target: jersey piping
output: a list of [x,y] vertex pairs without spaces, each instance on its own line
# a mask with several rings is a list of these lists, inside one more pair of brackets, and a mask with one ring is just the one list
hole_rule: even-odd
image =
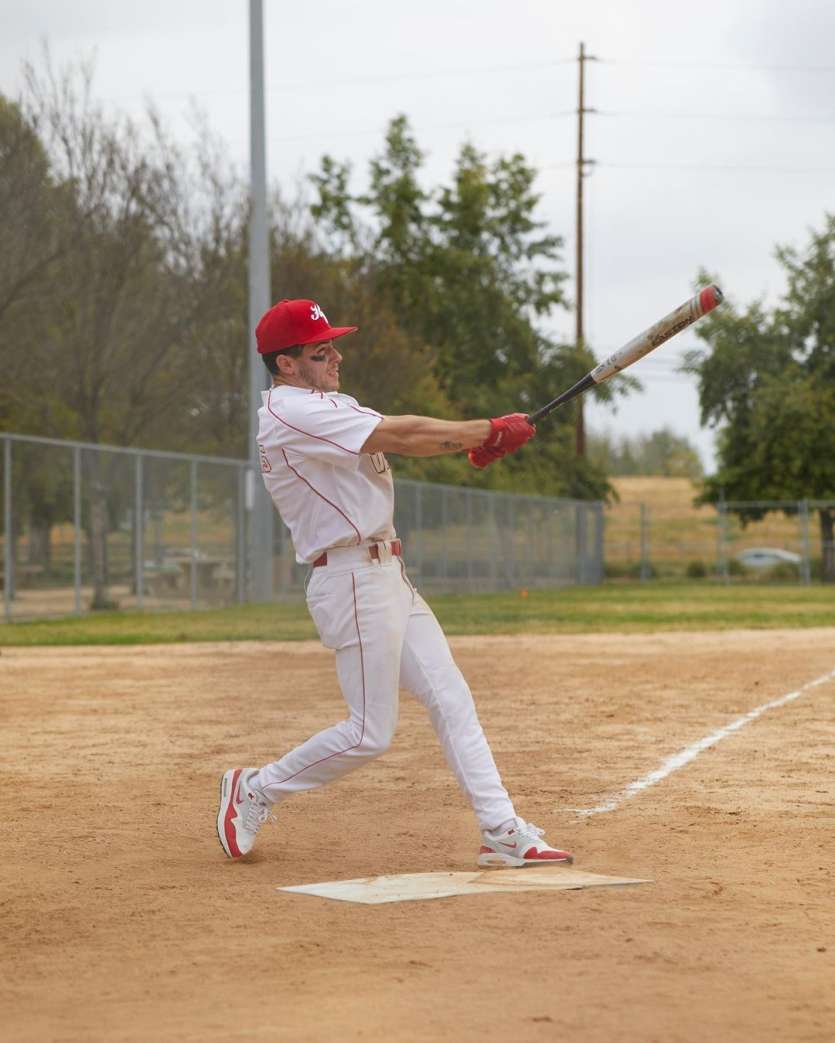
[[321,493],[289,463],[286,452],[282,447],[281,451],[286,465],[294,474],[299,479],[307,485],[313,492],[337,511],[352,527],[357,535],[357,544],[362,542],[361,534],[357,526],[340,508]]
[[267,408],[270,414],[287,427],[300,433],[306,436],[332,445],[347,453],[359,457],[359,453],[344,446],[330,439],[317,435],[295,426],[286,421],[273,410],[271,404],[271,400],[272,388],[267,396]]
[[364,409],[350,404],[350,408],[359,413],[366,415],[374,416],[383,419],[382,414],[372,410]]

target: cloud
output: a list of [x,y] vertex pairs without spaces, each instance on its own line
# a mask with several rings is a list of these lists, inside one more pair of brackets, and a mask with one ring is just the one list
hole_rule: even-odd
[[[790,5],[783,0],[761,0],[756,6],[756,17],[739,17],[734,30],[740,41],[740,58],[753,64],[777,67],[762,70],[761,76],[768,83],[775,106],[809,117],[832,114],[835,91],[835,59],[831,44],[835,36],[835,5],[824,3],[819,0],[794,0]],[[830,71],[820,71],[821,66],[828,67]]]

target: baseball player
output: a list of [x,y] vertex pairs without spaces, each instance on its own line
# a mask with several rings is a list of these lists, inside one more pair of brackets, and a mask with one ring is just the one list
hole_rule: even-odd
[[306,586],[307,604],[324,646],[335,651],[338,678],[348,711],[346,718],[312,736],[279,759],[260,768],[233,768],[222,776],[217,828],[222,847],[231,859],[250,852],[258,832],[277,804],[295,794],[330,783],[387,751],[397,726],[399,687],[408,690],[426,707],[447,761],[478,820],[483,837],[477,863],[482,866],[516,866],[573,862],[572,854],[547,845],[541,829],[519,818],[500,778],[468,688],[434,614],[409,579],[393,524],[393,482],[386,452],[420,457],[467,450],[473,466],[483,467],[520,447],[536,433],[522,413],[487,420],[453,421],[414,416],[385,416],[338,392],[342,357],[333,342],[358,328],[331,326],[319,305],[310,300],[283,300],[266,312],[256,329],[257,348],[273,378],[273,386],[263,393],[258,440],[263,480],[291,534],[298,562],[312,566]]

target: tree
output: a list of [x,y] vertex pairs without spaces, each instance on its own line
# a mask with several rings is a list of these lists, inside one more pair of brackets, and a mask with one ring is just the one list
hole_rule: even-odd
[[37,283],[69,246],[74,228],[66,223],[68,194],[53,178],[49,157],[38,135],[37,124],[22,112],[19,105],[0,95],[0,213],[3,225],[3,249],[0,253],[0,323],[17,303],[32,301]]
[[697,450],[686,437],[675,434],[671,429],[664,427],[648,435],[626,436],[616,439],[608,432],[589,435],[589,453],[598,465],[608,473],[615,475],[656,475],[697,479],[703,477],[703,467]]
[[[201,306],[209,286],[196,280],[193,267],[196,250],[181,157],[152,118],[149,136],[128,120],[106,115],[91,99],[89,69],[82,66],[56,75],[47,61],[44,71],[26,68],[26,91],[20,111],[39,144],[27,138],[28,153],[46,163],[42,170],[32,159],[29,170],[40,170],[43,199],[60,198],[61,206],[35,208],[46,231],[44,241],[58,245],[49,252],[49,264],[32,265],[32,277],[0,319],[0,360],[12,367],[25,358],[5,411],[19,430],[121,445],[164,443],[177,428],[175,404],[189,401],[190,348],[200,333]],[[107,605],[107,537],[116,464],[97,454],[85,457],[89,493],[86,523],[93,566],[94,606]]]
[[[788,277],[785,297],[770,311],[758,300],[741,312],[729,306],[712,313],[696,331],[709,349],[688,356],[688,369],[698,375],[702,422],[718,426],[718,471],[705,482],[700,502],[717,502],[722,498],[733,500],[824,500],[819,507],[823,579],[835,583],[835,215],[826,215],[822,231],[812,233],[805,251],[781,246],[776,254]],[[761,518],[769,508],[746,512],[742,519]]]
[[[440,389],[458,416],[475,417],[517,410],[529,411],[582,376],[594,365],[590,353],[550,340],[539,327],[554,309],[565,306],[560,237],[547,232],[535,213],[540,199],[534,189],[536,174],[519,153],[490,162],[470,143],[460,149],[450,183],[430,191],[420,183],[423,155],[404,115],[391,120],[382,152],[370,164],[368,190],[355,196],[350,193],[350,167],[326,156],[313,180],[318,196],[311,209],[327,245],[369,278],[376,299],[386,303],[401,329],[430,349]],[[604,474],[587,461],[575,460],[570,438],[571,415],[558,412],[541,425],[535,447],[479,474],[461,465],[460,481],[566,495],[596,498],[609,492]],[[608,385],[599,392],[606,399],[612,394]]]

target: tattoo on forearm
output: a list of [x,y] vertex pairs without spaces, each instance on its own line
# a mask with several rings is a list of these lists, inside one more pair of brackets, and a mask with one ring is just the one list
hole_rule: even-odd
[[459,442],[451,441],[444,441],[440,443],[440,448],[443,450],[452,451],[459,450],[463,448],[463,444]]

